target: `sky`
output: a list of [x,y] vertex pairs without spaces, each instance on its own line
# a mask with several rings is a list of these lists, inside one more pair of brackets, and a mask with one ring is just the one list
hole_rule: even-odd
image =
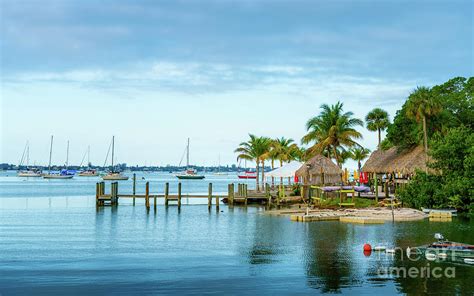
[[[252,133],[263,136],[293,138],[298,144],[305,133],[305,121],[319,113],[319,105],[343,102],[345,110],[362,119],[372,108],[382,107],[393,117],[411,91],[418,86],[432,86],[457,76],[473,76],[474,44],[473,1],[416,1],[253,1],[176,1],[0,0],[0,34],[1,162],[18,163],[27,140],[30,144],[30,162],[47,165],[50,135],[54,135],[53,163],[65,163],[66,143],[70,141],[70,164],[79,164],[89,145],[92,163],[103,165],[112,135],[116,136],[116,161],[130,165],[177,165],[182,157],[187,137],[191,138],[191,163],[198,165],[217,165],[219,158],[222,165],[237,163],[234,149]],[[362,145],[372,150],[376,147],[377,135],[361,127]]]

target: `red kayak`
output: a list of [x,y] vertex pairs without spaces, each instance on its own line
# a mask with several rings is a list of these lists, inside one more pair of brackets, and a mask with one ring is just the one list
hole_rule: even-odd
[[256,172],[252,172],[246,171],[247,172],[240,173],[238,174],[238,178],[241,179],[255,179],[257,178],[257,174]]

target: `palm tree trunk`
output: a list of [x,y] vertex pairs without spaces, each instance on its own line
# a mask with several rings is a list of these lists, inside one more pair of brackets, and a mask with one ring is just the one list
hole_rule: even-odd
[[264,163],[264,159],[262,159],[262,169],[261,174],[262,180],[261,184],[262,186],[262,190],[266,189],[265,188],[265,181],[264,172],[264,168],[265,164]]
[[[280,184],[283,185],[283,177],[280,177]],[[283,165],[283,162],[280,158],[280,167],[284,166]]]
[[[428,160],[428,144],[427,133],[426,120],[426,116],[423,116],[423,130],[424,142],[425,160],[425,164],[427,164]],[[427,172],[427,166],[425,169],[425,172]]]
[[378,147],[380,150],[381,138],[381,130],[382,129],[378,128]]
[[[273,190],[274,186],[274,178],[272,175],[271,187]],[[274,169],[274,160],[272,157],[271,161],[271,165],[273,171]]]
[[333,153],[337,164],[340,168],[339,160],[338,158],[336,146],[333,146]]
[[259,160],[257,157],[256,164],[256,191],[258,192],[260,190],[259,187]]

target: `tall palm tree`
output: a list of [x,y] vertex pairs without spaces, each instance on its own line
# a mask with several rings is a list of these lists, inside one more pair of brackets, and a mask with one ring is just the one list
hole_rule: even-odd
[[442,107],[440,103],[431,93],[430,89],[427,87],[417,87],[410,95],[407,104],[407,117],[414,119],[418,122],[422,121],[423,132],[424,148],[426,154],[428,150],[427,120],[426,119],[434,116],[438,114],[442,111]]
[[357,161],[358,165],[358,170],[360,173],[361,167],[361,162],[369,156],[370,152],[370,150],[362,147],[355,147],[350,150],[351,154],[351,159]]
[[[257,176],[256,181],[256,190],[258,191],[260,190],[259,181],[259,175],[260,161],[264,165],[265,154],[268,153],[269,139],[264,137],[258,137],[252,134],[249,134],[250,139],[246,142],[242,142],[239,146],[234,152],[238,153],[237,160],[241,159],[248,160],[256,162],[256,172]],[[261,176],[264,176],[263,172]]]
[[319,106],[322,110],[320,114],[308,120],[306,127],[308,132],[302,139],[302,143],[306,144],[314,142],[313,146],[309,148],[309,155],[321,154],[326,150],[330,153],[340,167],[341,162],[338,153],[338,148],[349,148],[359,144],[355,141],[362,138],[361,133],[354,128],[358,126],[363,126],[363,122],[359,119],[353,117],[353,112],[343,112],[343,103],[338,102],[334,105],[330,106],[326,104]]
[[366,122],[366,126],[369,131],[377,131],[378,133],[378,148],[380,148],[381,140],[381,131],[383,131],[388,128],[388,127],[390,123],[389,114],[384,110],[380,108],[374,108],[374,109],[370,111],[367,115],[365,119]]

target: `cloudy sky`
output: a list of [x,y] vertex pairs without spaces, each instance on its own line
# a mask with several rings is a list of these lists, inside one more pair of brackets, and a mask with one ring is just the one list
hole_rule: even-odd
[[[164,165],[179,163],[187,137],[191,138],[191,161],[196,164],[216,165],[220,154],[222,164],[235,163],[234,148],[251,133],[273,137],[284,136],[299,141],[305,132],[305,121],[318,113],[321,103],[344,102],[345,109],[362,119],[373,107],[383,107],[393,116],[412,89],[419,85],[433,86],[454,76],[473,76],[473,1],[438,1],[252,1],[98,1],[70,0],[50,1],[1,0],[1,34],[1,162],[17,163],[26,141],[30,142],[30,160],[40,164],[47,164],[50,134],[55,136],[53,163],[64,163],[67,139],[71,141],[70,162],[78,164],[90,144],[92,163],[103,164],[112,134],[116,136],[117,161],[132,164]],[[377,135],[361,128],[364,138],[361,144],[374,149]]]

